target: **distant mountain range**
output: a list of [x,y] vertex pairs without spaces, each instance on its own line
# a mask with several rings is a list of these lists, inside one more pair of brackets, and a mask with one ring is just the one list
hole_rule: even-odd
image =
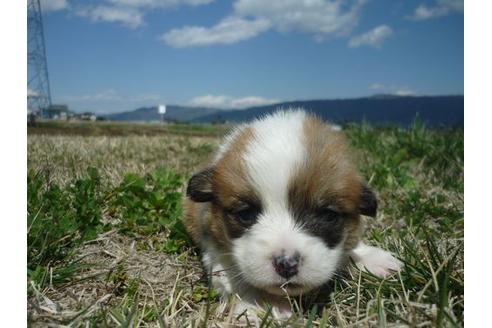
[[[182,122],[190,122],[202,116],[213,114],[219,111],[219,109],[202,107],[191,107],[172,105],[166,105],[166,112],[165,116],[166,120]],[[157,121],[161,120],[161,116],[157,110],[157,106],[152,107],[144,107],[131,111],[119,113],[103,115],[106,119],[114,121]]]
[[[241,110],[224,110],[213,108],[190,107],[169,105],[165,115],[166,119],[175,121],[208,123],[215,122],[238,122],[247,121],[274,111],[280,108],[303,108],[307,111],[314,113],[324,119],[335,123],[358,122],[366,121],[377,125],[390,124],[404,126],[411,124],[417,117],[429,127],[448,127],[464,125],[464,96],[407,96],[377,95],[370,97],[347,99],[293,101],[264,106],[253,107]],[[156,121],[160,119],[156,107],[147,107],[128,112],[106,115],[106,119],[120,121]]]

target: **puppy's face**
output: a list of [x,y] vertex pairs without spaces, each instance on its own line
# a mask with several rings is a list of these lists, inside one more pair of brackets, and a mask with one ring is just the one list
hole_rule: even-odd
[[343,137],[328,126],[302,112],[280,112],[274,115],[240,128],[230,135],[209,168],[194,175],[189,182],[187,194],[194,202],[211,202],[211,215],[207,223],[208,233],[218,249],[224,254],[232,254],[233,260],[239,269],[238,281],[244,281],[269,293],[297,295],[306,292],[327,282],[339,267],[347,251],[355,246],[358,240],[360,227],[359,214],[374,215],[377,207],[373,193],[363,186],[346,150]]

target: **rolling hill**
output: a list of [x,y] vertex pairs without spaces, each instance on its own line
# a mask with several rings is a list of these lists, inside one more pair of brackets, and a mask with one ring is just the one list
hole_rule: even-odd
[[[429,127],[448,127],[464,125],[464,96],[460,95],[452,96],[408,96],[377,95],[370,97],[347,99],[293,101],[264,106],[253,107],[241,110],[223,110],[215,108],[179,106],[171,105],[167,106],[166,119],[171,121],[204,123],[221,122],[240,122],[250,120],[281,108],[285,109],[302,107],[307,111],[314,113],[324,119],[335,123],[358,122],[364,121],[378,125],[388,124],[392,125],[407,126],[413,122],[417,117]],[[107,119],[117,121],[157,121],[161,119],[155,107],[144,107],[132,111],[106,115]]]
[[[205,115],[214,114],[220,110],[212,108],[179,106],[173,105],[168,105],[166,108],[166,112],[165,116],[166,120],[173,121],[186,122],[191,121]],[[156,105],[153,107],[142,107],[132,111],[103,115],[106,119],[114,121],[157,121],[161,120],[160,114],[158,114]]]
[[429,127],[440,127],[463,126],[464,122],[464,96],[399,96],[379,95],[371,97],[351,99],[319,100],[296,101],[250,108],[243,110],[217,112],[200,116],[193,121],[200,122],[229,121],[236,122],[246,121],[271,112],[279,108],[296,108],[301,107],[308,111],[316,114],[326,120],[337,123],[366,121],[370,123],[379,125],[384,124],[407,126],[417,117]]

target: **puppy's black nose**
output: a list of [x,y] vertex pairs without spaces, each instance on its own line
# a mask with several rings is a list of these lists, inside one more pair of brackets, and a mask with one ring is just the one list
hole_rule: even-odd
[[296,252],[292,255],[288,255],[284,254],[277,256],[273,258],[273,265],[277,274],[284,278],[288,279],[298,273],[298,269],[300,257],[300,254]]

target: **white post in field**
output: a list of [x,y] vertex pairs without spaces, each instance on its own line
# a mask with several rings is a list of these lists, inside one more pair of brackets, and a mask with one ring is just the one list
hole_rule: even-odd
[[158,112],[161,116],[161,123],[164,123],[164,115],[166,112],[166,105],[161,105],[163,104],[159,105],[158,106]]

